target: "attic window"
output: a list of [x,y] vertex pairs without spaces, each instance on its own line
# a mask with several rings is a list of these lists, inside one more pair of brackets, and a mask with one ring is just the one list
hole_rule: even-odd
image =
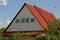
[[30,22],[29,21],[29,18],[26,18],[26,23]]
[[31,22],[35,22],[35,19],[33,18],[31,18]]
[[24,23],[25,21],[25,19],[23,17],[21,20],[21,23]]
[[18,19],[16,19],[16,23],[20,23],[20,20]]

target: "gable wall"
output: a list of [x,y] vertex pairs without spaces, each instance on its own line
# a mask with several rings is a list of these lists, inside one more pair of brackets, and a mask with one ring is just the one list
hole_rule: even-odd
[[35,22],[23,23],[19,22],[21,23],[16,23],[16,19],[20,19],[21,21],[21,18],[27,18],[32,19],[30,18],[35,18],[32,14],[29,9],[25,6],[20,13],[13,22],[10,26],[6,31],[35,31],[40,30],[44,30],[37,20],[35,19]]

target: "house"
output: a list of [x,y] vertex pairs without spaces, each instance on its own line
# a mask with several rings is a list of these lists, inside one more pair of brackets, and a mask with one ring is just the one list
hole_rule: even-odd
[[27,33],[28,34],[32,33],[30,34],[35,35],[41,34],[48,30],[49,25],[48,27],[49,23],[50,22],[51,22],[55,20],[56,20],[56,18],[52,13],[48,12],[45,10],[34,5],[35,6],[29,5],[31,4],[24,3],[24,4],[17,14],[13,19],[9,25],[8,26],[3,33],[5,36],[9,35],[13,33],[18,32],[22,35]]

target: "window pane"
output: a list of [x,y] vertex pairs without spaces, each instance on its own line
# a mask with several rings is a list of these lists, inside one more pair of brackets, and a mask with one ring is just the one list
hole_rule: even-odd
[[22,18],[21,21],[21,23],[24,23],[25,21],[26,20]]
[[33,18],[31,18],[31,22],[35,22],[35,19]]
[[27,18],[26,21],[27,24],[29,22],[29,18]]
[[18,19],[16,19],[16,23],[20,23],[20,20]]

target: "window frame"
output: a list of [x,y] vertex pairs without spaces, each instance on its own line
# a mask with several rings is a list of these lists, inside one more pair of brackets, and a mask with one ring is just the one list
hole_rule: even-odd
[[24,23],[25,21],[25,19],[23,18],[21,18],[21,23]]
[[30,21],[31,22],[35,22],[35,18],[31,18]]
[[29,18],[26,18],[25,21],[27,24],[29,22]]
[[16,23],[20,23],[20,19],[16,19]]

